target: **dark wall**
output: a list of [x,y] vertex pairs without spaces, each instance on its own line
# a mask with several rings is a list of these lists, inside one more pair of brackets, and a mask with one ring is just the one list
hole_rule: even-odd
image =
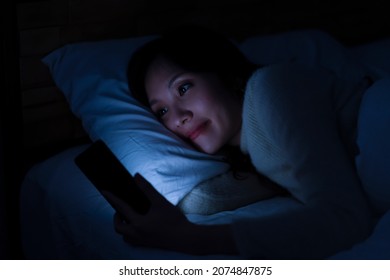
[[8,232],[6,215],[5,198],[5,193],[4,170],[3,153],[2,134],[2,127],[1,118],[0,121],[0,230],[0,259],[6,259],[9,255],[9,250],[7,241],[8,239]]
[[22,178],[23,169],[21,165],[21,153],[22,111],[19,84],[18,42],[16,20],[16,7],[14,3],[10,1],[3,1],[1,5],[1,35],[0,58],[0,83],[1,87],[0,104],[0,193],[0,258],[5,259],[17,259],[21,258],[20,242],[19,235],[19,208],[18,197],[20,185]]

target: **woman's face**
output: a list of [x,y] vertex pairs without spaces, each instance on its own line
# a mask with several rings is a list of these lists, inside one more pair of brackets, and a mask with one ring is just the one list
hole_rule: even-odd
[[242,103],[239,97],[228,90],[215,74],[207,73],[197,73],[187,72],[163,57],[158,57],[150,66],[145,79],[145,86],[150,106],[152,110],[165,126],[176,134],[192,143],[195,147],[204,152],[211,154],[216,152],[226,144],[239,145],[240,141]]

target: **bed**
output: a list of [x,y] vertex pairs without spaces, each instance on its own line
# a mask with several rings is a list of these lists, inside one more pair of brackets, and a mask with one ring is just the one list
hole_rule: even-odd
[[[74,158],[96,140],[103,139],[131,173],[141,172],[172,204],[179,204],[193,191],[227,173],[228,167],[219,156],[210,156],[199,153],[165,130],[147,111],[134,101],[128,91],[125,73],[126,63],[135,49],[154,37],[165,28],[185,22],[201,24],[225,32],[252,61],[262,64],[267,64],[294,59],[310,64],[321,63],[341,76],[368,69],[378,77],[390,77],[390,34],[381,28],[389,27],[389,21],[376,15],[381,6],[375,2],[368,8],[341,2],[337,8],[331,7],[324,1],[315,1],[311,4],[290,5],[246,0],[239,3],[222,1],[165,2],[153,1],[92,1],[54,0],[50,1],[30,1],[18,4],[21,72],[24,124],[24,173],[20,194],[21,235],[23,254],[26,259],[199,259],[200,257],[170,251],[136,247],[125,243],[112,226],[113,210],[75,165]],[[294,201],[283,197],[254,201],[233,192],[227,195],[226,203],[219,209],[188,211],[186,215],[192,221],[198,223],[224,223],[252,215],[268,216],[297,207]],[[367,240],[335,255],[330,259],[390,259],[390,215],[387,199],[379,202],[381,212],[373,233]],[[240,256],[210,255],[201,257],[208,259],[236,259]],[[378,101],[367,102],[364,108],[368,112],[375,111]],[[385,186],[372,197],[379,200],[389,193]],[[389,125],[389,114],[380,117],[382,126]],[[383,169],[390,168],[389,157],[383,157]],[[390,137],[388,132],[381,139],[385,142]],[[365,166],[366,174],[369,179],[371,170]],[[390,103],[385,95],[383,104]]]

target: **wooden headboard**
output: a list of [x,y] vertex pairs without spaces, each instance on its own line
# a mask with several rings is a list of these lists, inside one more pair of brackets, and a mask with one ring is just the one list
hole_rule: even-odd
[[[55,87],[47,69],[41,61],[42,57],[55,49],[68,43],[81,41],[109,39],[152,34],[185,22],[198,23],[219,31],[239,40],[254,34],[268,34],[303,28],[316,28],[324,30],[346,44],[358,44],[390,36],[390,21],[387,13],[382,13],[384,6],[380,0],[366,2],[317,0],[306,1],[264,0],[137,0],[19,0],[8,9],[3,9],[5,26],[4,39],[2,58],[3,67],[8,70],[4,80],[8,82],[2,98],[2,105],[14,113],[13,120],[16,125],[7,124],[8,138],[0,142],[4,151],[2,161],[8,164],[15,182],[20,182],[25,171],[33,164],[66,148],[89,140],[79,121],[71,112],[59,89]],[[17,192],[9,192],[13,197],[10,204],[17,201]],[[19,62],[17,68],[12,62]],[[8,175],[7,169],[2,167]]]

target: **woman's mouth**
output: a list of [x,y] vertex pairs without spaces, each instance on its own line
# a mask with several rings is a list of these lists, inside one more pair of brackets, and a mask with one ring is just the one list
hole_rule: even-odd
[[201,134],[202,134],[208,125],[209,123],[209,121],[206,121],[204,122],[198,126],[193,130],[188,133],[187,137],[192,141],[193,141]]

